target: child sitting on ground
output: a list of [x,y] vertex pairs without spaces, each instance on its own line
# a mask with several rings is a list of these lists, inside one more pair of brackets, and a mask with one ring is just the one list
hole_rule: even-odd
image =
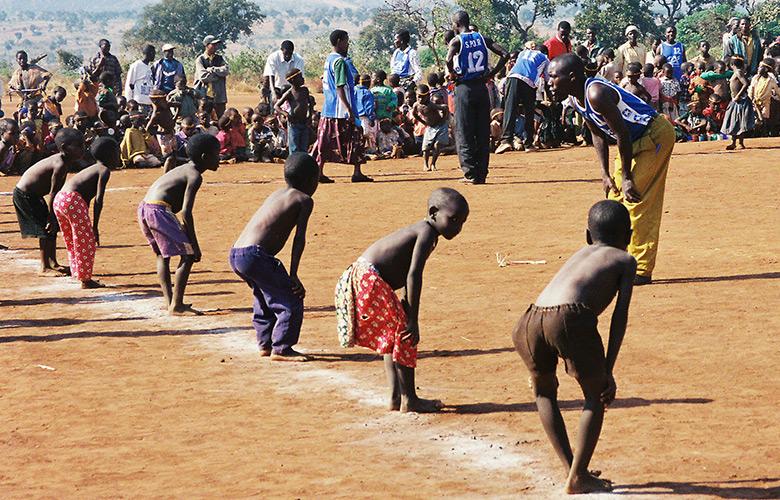
[[64,184],[68,170],[74,168],[83,155],[84,139],[82,133],[74,129],[61,129],[55,139],[59,153],[40,161],[26,170],[13,190],[13,202],[23,238],[39,238],[41,272],[55,271],[62,274],[70,274],[70,270],[58,264],[56,257],[56,237],[59,229],[53,207],[54,199]]
[[234,163],[246,160],[246,130],[240,114],[236,108],[229,108],[219,120],[218,125],[220,130],[216,137],[219,141],[220,145],[220,161]]
[[725,115],[726,107],[718,94],[712,94],[709,99],[709,105],[702,113],[707,122],[707,127],[706,129],[708,134],[719,134],[722,126]]
[[[91,145],[91,154],[96,160],[95,164],[82,170],[67,180],[54,199],[53,208],[67,248],[71,275],[80,281],[83,289],[96,288],[104,286],[92,279],[92,275],[96,249],[100,244],[99,223],[107,183],[110,177],[111,171],[119,166],[120,162],[118,145],[114,139],[107,137],[98,137]],[[94,197],[93,218],[90,222],[89,205]]]
[[[371,245],[356,262],[344,272],[336,287],[336,310],[339,339],[343,347],[356,345],[369,348],[384,356],[384,364],[390,386],[389,410],[426,413],[439,411],[443,406],[440,401],[422,399],[417,396],[415,385],[415,370],[417,358],[417,348],[420,338],[418,321],[423,271],[427,260],[437,244],[440,235],[449,241],[460,233],[469,213],[469,207],[465,198],[454,189],[440,188],[433,192],[428,201],[428,213],[425,219],[388,235]],[[400,300],[394,291],[404,288],[404,298]]]
[[[219,140],[208,134],[199,134],[190,139],[187,151],[189,162],[162,175],[149,189],[143,201],[139,204],[137,212],[139,224],[144,235],[157,257],[157,270],[166,308],[171,315],[196,315],[203,314],[183,302],[185,289],[192,266],[201,259],[201,251],[194,229],[193,210],[195,199],[202,182],[202,174],[208,170],[216,171],[219,166]],[[172,256],[180,256],[181,260],[175,274],[175,283],[172,284],[169,264]],[[176,216],[179,211],[182,215],[183,227]]]
[[197,114],[199,124],[198,126],[202,133],[207,133],[216,137],[218,135],[219,131],[218,127],[212,124],[210,114],[203,112]]
[[153,140],[144,127],[145,117],[143,114],[139,113],[134,115],[129,115],[130,127],[126,129],[120,145],[120,156],[123,168],[133,167],[144,168],[153,168],[161,166],[162,162],[157,157],[150,148],[149,145]]
[[[305,290],[298,276],[298,269],[305,246],[307,225],[314,206],[312,196],[317,189],[320,172],[319,167],[312,157],[303,152],[291,153],[284,166],[284,176],[287,186],[272,193],[257,211],[241,233],[230,252],[230,265],[234,272],[249,285],[253,292],[253,323],[261,356],[280,361],[306,361],[307,357],[293,349],[298,342],[303,319]],[[295,228],[289,274],[276,256],[284,247],[293,229]]]
[[642,66],[640,63],[630,63],[628,67],[625,79],[621,82],[620,86],[626,90],[648,103],[651,103],[652,97],[642,84],[638,81],[641,76]]
[[[530,372],[532,387],[543,426],[568,475],[564,491],[571,494],[612,490],[611,482],[594,476],[588,469],[601,430],[605,409],[615,399],[616,387],[613,371],[625,333],[637,262],[626,250],[632,232],[629,214],[624,206],[614,200],[603,200],[591,207],[588,217],[587,246],[581,249],[568,260],[518,322],[512,335],[515,347]],[[583,391],[585,402],[578,433],[577,445],[572,450],[558,403],[556,368],[558,356],[563,358],[567,373],[575,378]],[[617,302],[613,313],[606,356],[597,327],[597,318],[609,305],[617,293]]]
[[393,127],[393,122],[388,119],[384,119],[380,121],[379,130],[377,134],[377,146],[376,159],[380,159],[393,158],[397,159],[403,157],[403,143],[399,134],[398,127]]
[[275,109],[278,114],[286,116],[288,121],[287,134],[288,149],[290,154],[297,152],[307,152],[309,145],[309,133],[313,108],[310,101],[311,96],[305,82],[303,75],[299,69],[292,69],[286,77],[291,86],[274,105]]
[[248,132],[249,138],[249,160],[253,162],[272,162],[271,152],[273,148],[273,134],[270,129],[265,124],[264,118],[259,114],[255,114],[252,119],[253,120]]
[[189,159],[186,152],[186,148],[189,142],[190,138],[202,132],[196,125],[194,117],[189,116],[182,119],[179,132],[176,133],[177,146],[176,153],[176,160],[177,164],[186,163]]
[[176,165],[175,155],[177,146],[175,135],[175,121],[167,100],[167,94],[163,91],[159,89],[153,89],[149,96],[152,103],[152,112],[149,121],[146,126],[146,131],[150,134],[156,134],[157,140],[159,144],[165,172],[172,170]]
[[433,102],[428,85],[420,84],[417,88],[417,101],[414,106],[412,112],[415,119],[421,122],[426,128],[423,136],[422,149],[424,160],[424,171],[435,171],[441,147],[449,144],[449,112],[447,107],[439,97],[439,102]]

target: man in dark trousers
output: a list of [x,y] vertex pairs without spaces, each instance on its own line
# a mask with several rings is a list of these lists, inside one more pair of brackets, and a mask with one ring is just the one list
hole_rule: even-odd
[[[508,52],[492,40],[471,29],[469,15],[464,11],[458,11],[453,16],[453,29],[457,33],[448,46],[447,65],[449,76],[456,84],[455,99],[456,142],[460,165],[464,173],[464,182],[475,184],[484,184],[488,173],[490,149],[490,100],[485,82],[504,67],[508,58]],[[499,56],[499,60],[493,70],[489,72],[488,49]]]

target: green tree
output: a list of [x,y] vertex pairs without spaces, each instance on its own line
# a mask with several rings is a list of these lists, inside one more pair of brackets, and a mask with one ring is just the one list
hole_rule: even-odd
[[210,34],[227,41],[235,41],[242,35],[251,35],[253,26],[257,22],[262,22],[265,18],[258,5],[250,0],[190,0],[183,2],[179,0],[162,0],[158,3],[145,7],[134,29],[129,30],[126,35],[128,45],[146,41],[159,43],[172,42],[193,54],[202,50],[202,39]]
[[736,11],[733,7],[726,4],[721,4],[713,8],[697,12],[684,17],[676,24],[678,31],[678,39],[688,48],[692,55],[697,53],[697,48],[700,41],[705,40],[709,41],[712,47],[714,55],[720,55],[721,47],[721,38],[724,27],[730,18],[737,15]]
[[626,26],[632,24],[637,26],[644,35],[654,35],[658,31],[647,0],[584,0],[581,4],[581,9],[574,18],[574,32],[578,39],[584,39],[584,33],[590,26],[594,29],[601,44],[606,47],[616,48],[625,42],[624,30]]
[[753,16],[753,20],[762,37],[771,36],[773,37],[780,36],[780,0],[765,0],[756,7]]
[[83,64],[83,56],[69,52],[65,50],[61,49],[56,50],[57,59],[59,66],[65,70],[73,72],[77,71]]
[[385,0],[386,4],[385,10],[389,11],[408,19],[415,27],[418,40],[430,50],[437,67],[443,68],[443,60],[437,49],[443,45],[443,35],[451,23],[449,19],[450,5],[444,0]]
[[533,37],[533,28],[537,21],[551,17],[555,12],[560,0],[457,0],[458,5],[471,14],[471,22],[477,25],[480,32],[492,38],[510,50],[520,47],[529,39]]
[[366,27],[362,30],[357,38],[351,45],[352,58],[360,71],[375,71],[380,69],[387,70],[394,45],[394,37],[397,32],[405,29],[409,30],[413,40],[418,37],[417,28],[409,18],[403,14],[384,9],[377,9]]

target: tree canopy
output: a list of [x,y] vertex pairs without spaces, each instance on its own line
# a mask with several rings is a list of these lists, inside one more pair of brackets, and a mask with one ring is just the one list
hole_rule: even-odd
[[458,0],[458,5],[470,13],[471,22],[477,25],[480,31],[489,36],[509,50],[520,48],[527,40],[533,38],[533,28],[539,20],[550,17],[555,13],[559,0]]
[[190,54],[202,51],[202,40],[207,35],[214,35],[225,41],[235,41],[242,35],[251,35],[253,26],[257,22],[262,22],[265,18],[257,4],[250,0],[188,0],[184,2],[177,0],[162,0],[158,3],[145,7],[135,28],[129,31],[127,42],[132,45],[144,42],[161,43],[173,43]]
[[581,5],[581,10],[574,18],[574,33],[582,39],[587,28],[594,28],[601,46],[617,48],[626,41],[625,28],[629,25],[636,25],[644,35],[655,34],[658,30],[648,0],[584,0]]

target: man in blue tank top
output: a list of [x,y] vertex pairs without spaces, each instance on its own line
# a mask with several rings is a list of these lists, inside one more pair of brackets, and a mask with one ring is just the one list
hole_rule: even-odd
[[[593,144],[602,167],[602,175],[605,192],[609,198],[621,202],[628,210],[631,217],[633,232],[628,250],[637,260],[636,286],[651,283],[656,259],[666,177],[675,140],[675,131],[671,124],[648,105],[620,87],[598,77],[585,79],[584,62],[576,55],[568,54],[550,62],[549,75],[554,98],[560,102],[567,100],[582,115],[593,136]],[[608,137],[615,138],[619,151],[613,176],[609,171],[609,154]]]
[[671,66],[672,65],[674,77],[679,81],[682,76],[681,64],[687,61],[684,44],[676,41],[677,30],[675,26],[668,26],[665,32],[666,41],[661,43],[656,50],[656,55],[663,55]]
[[[464,181],[473,184],[484,184],[488,173],[490,150],[490,99],[485,82],[505,65],[508,57],[506,50],[490,39],[470,29],[469,15],[464,11],[458,11],[452,16],[453,28],[456,34],[449,44],[447,58],[448,77],[455,82],[455,130],[457,151],[461,168],[464,173]],[[499,60],[494,69],[489,70],[488,49],[499,56]]]
[[323,85],[324,102],[312,155],[320,167],[320,183],[331,183],[335,181],[323,174],[324,162],[330,162],[351,164],[354,168],[351,182],[370,182],[374,180],[362,174],[361,165],[364,161],[364,140],[362,128],[357,123],[357,99],[355,91],[355,79],[357,72],[351,60],[347,55],[349,46],[349,37],[347,31],[335,30],[329,35],[333,50],[327,57],[324,64]]

